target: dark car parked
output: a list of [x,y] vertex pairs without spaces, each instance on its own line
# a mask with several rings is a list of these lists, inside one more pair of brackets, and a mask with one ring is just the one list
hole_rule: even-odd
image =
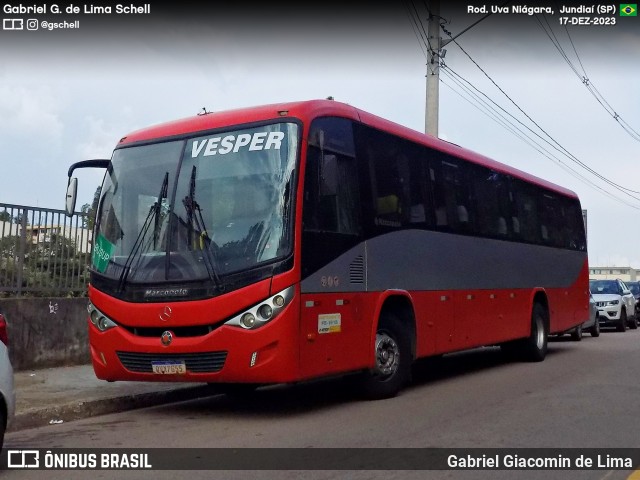
[[636,319],[640,320],[640,282],[635,281],[633,282],[625,282],[631,292],[635,298],[636,302],[635,309]]
[[576,341],[582,340],[583,333],[586,332],[590,333],[594,337],[600,337],[600,330],[599,313],[597,305],[593,295],[589,291],[589,318],[583,324],[579,325],[573,329],[559,335],[561,336],[566,333],[570,334],[572,339]]

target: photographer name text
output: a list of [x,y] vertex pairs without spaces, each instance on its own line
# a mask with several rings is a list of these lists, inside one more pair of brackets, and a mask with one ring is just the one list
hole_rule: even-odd
[[113,14],[124,15],[140,14],[147,15],[151,13],[151,4],[132,4],[101,5],[87,4],[82,4],[76,5],[72,4],[61,6],[57,4],[29,5],[17,4],[19,5],[8,4],[4,4],[3,11],[6,14],[21,15],[74,14],[97,15],[109,15]]

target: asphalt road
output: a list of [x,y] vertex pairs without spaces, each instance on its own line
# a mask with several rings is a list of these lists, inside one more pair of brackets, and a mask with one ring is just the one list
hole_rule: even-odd
[[[640,396],[640,330],[629,330],[625,333],[604,331],[599,338],[586,337],[580,342],[572,342],[568,336],[550,341],[548,357],[541,363],[519,363],[506,360],[497,348],[485,348],[419,363],[415,369],[413,383],[396,398],[382,401],[361,401],[353,390],[349,378],[328,380],[294,386],[278,386],[260,389],[251,396],[240,400],[219,396],[11,433],[5,439],[6,448],[134,448],[155,447],[174,448],[222,447],[245,448],[286,447],[345,448],[362,447],[389,448],[431,447],[478,448],[640,448],[640,421],[638,415]],[[560,471],[322,471],[200,471],[183,472],[153,470],[126,473],[127,478],[167,479],[175,477],[237,479],[258,478],[386,478],[526,478],[627,479],[633,472],[620,470]],[[31,471],[27,478],[122,478],[124,474],[118,471]],[[3,479],[25,478],[25,471],[3,472]]]

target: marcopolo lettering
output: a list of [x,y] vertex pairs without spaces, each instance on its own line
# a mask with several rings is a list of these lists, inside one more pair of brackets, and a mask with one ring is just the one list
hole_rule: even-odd
[[144,296],[147,297],[176,297],[185,296],[189,294],[189,290],[185,288],[166,288],[164,289],[146,289]]
[[200,156],[224,155],[232,152],[236,153],[243,149],[250,151],[268,150],[272,149],[279,150],[285,135],[285,132],[263,132],[249,134],[227,135],[223,137],[218,136],[198,141],[194,140],[192,147],[192,158],[196,158]]

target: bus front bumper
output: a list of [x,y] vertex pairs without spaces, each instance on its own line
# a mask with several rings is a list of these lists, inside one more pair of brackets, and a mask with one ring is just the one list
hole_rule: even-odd
[[138,337],[119,327],[102,332],[89,322],[90,336],[90,350],[93,367],[97,378],[110,381],[196,382],[217,383],[285,383],[298,380],[298,365],[294,343],[296,336],[287,331],[286,323],[282,317],[254,332],[228,326],[224,326],[204,336],[180,338],[173,336],[170,345],[163,345],[161,337]]

